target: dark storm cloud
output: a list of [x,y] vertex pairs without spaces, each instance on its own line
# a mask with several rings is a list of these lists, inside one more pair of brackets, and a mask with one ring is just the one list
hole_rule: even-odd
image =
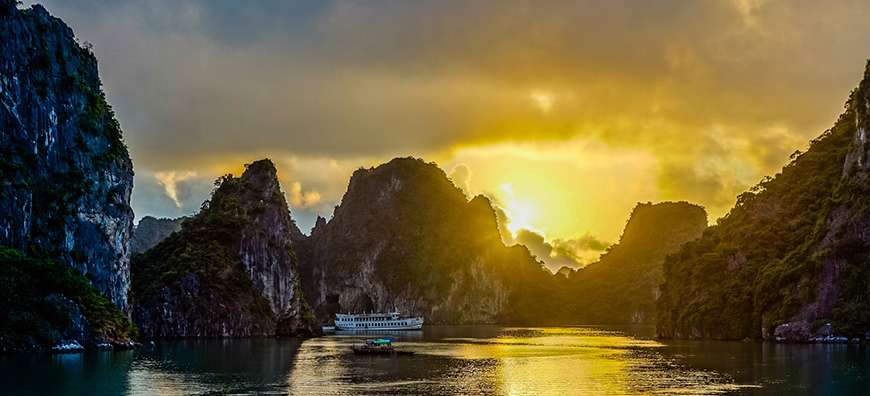
[[[652,105],[656,94],[676,103],[659,111],[685,125],[703,124],[713,119],[751,124],[777,117],[822,124],[816,107],[834,108],[852,83],[868,48],[858,32],[815,22],[816,12],[842,17],[843,25],[855,20],[848,5],[785,4],[746,1],[726,2],[553,2],[545,7],[536,2],[349,2],[127,1],[107,2],[47,1],[49,9],[67,20],[84,40],[94,42],[108,90],[124,124],[133,153],[150,167],[187,165],[223,154],[280,148],[310,155],[364,155],[427,150],[475,139],[571,137],[583,128],[542,128],[538,130],[498,129],[500,112],[527,105],[524,94],[528,86],[545,85],[589,91],[601,105],[576,107],[557,124],[573,124],[574,113],[598,118],[633,114]],[[801,94],[824,85],[823,95]],[[817,65],[818,56],[826,56],[824,67]],[[518,101],[514,89],[524,91]],[[784,99],[783,92],[799,95]]]

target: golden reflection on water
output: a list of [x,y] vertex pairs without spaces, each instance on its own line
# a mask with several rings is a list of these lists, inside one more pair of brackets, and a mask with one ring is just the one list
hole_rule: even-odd
[[[628,394],[626,387],[626,361],[623,357],[626,352],[620,347],[635,346],[657,346],[657,343],[598,333],[593,336],[580,331],[567,331],[563,329],[506,329],[506,335],[489,339],[454,338],[446,340],[457,343],[455,349],[449,352],[455,357],[463,359],[495,359],[493,388],[497,393],[507,395],[540,395],[563,394],[567,391],[588,394]],[[465,378],[471,382],[477,378]]]
[[[671,341],[664,345],[650,339],[649,329],[622,328],[611,331],[600,328],[504,328],[493,326],[428,326],[420,333],[341,335],[304,340],[291,338],[167,340],[133,351],[80,354],[0,356],[0,388],[6,394],[42,395],[57,394],[70,395],[117,394],[144,395],[263,395],[381,395],[404,394],[521,395],[612,395],[753,393],[758,394],[866,394],[870,380],[870,350],[857,345],[792,345],[705,341]],[[375,336],[395,336],[399,347],[415,351],[416,355],[396,357],[356,356],[349,350],[352,343]]]
[[[582,391],[587,394],[593,393],[622,394],[628,391],[625,387],[626,379],[626,362],[612,355],[623,354],[619,351],[596,350],[583,353],[581,357],[574,355],[534,356],[515,357],[511,352],[500,358],[497,368],[499,381],[496,386],[500,393],[508,395],[560,394],[567,390]],[[582,388],[575,386],[582,384]]]
[[348,353],[346,346],[342,348],[338,342],[330,342],[323,338],[317,338],[304,341],[292,367],[291,374],[288,378],[289,394],[312,394],[329,395],[352,394],[352,388],[347,380],[350,378],[350,368],[340,360],[340,355]]
[[736,390],[736,386],[717,374],[683,368],[661,357],[655,350],[663,345],[655,341],[632,338],[615,333],[578,328],[547,328],[541,329],[507,328],[490,337],[446,337],[428,342],[414,341],[399,342],[400,347],[416,351],[415,356],[390,358],[347,355],[349,346],[363,337],[327,337],[308,340],[303,343],[288,380],[290,394],[325,394],[329,395],[410,393],[437,394],[566,395],[615,395],[659,393],[666,394],[713,394]]

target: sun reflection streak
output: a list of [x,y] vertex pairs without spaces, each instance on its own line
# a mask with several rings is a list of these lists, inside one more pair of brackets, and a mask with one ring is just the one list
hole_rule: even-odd
[[407,359],[360,357],[348,353],[349,345],[357,338],[327,337],[305,341],[288,376],[288,391],[292,394],[437,394],[563,395],[576,394],[590,395],[665,394],[714,394],[731,392],[740,388],[718,373],[681,367],[658,352],[664,345],[654,340],[630,337],[618,332],[592,328],[497,328],[497,333],[474,337],[443,337],[401,341],[403,348],[413,349],[417,354]]

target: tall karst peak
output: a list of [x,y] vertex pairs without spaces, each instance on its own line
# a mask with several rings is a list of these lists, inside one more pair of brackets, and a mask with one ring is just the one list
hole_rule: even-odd
[[[352,176],[346,193],[330,221],[319,225],[307,241],[302,269],[306,295],[322,321],[337,311],[388,310],[395,308],[407,313],[424,315],[431,323],[491,323],[506,318],[518,317],[525,308],[515,303],[526,297],[522,282],[549,278],[548,273],[524,249],[506,248],[500,239],[493,209],[488,199],[480,196],[469,201],[436,164],[413,158],[397,158],[376,167],[357,170]],[[518,279],[518,274],[532,274],[522,279]]]
[[302,298],[297,259],[294,251],[299,231],[291,218],[287,203],[280,187],[275,166],[267,159],[248,164],[241,177],[226,175],[218,180],[219,186],[201,212],[183,223],[182,229],[134,260],[134,290],[137,304],[134,318],[144,334],[151,336],[237,336],[299,333],[310,331],[308,309]]

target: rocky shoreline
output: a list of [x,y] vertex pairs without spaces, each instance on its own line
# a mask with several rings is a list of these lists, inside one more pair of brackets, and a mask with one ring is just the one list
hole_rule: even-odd
[[776,327],[772,336],[765,337],[771,340],[780,343],[807,343],[830,344],[849,344],[870,343],[870,331],[865,332],[863,338],[859,337],[848,337],[835,332],[831,323],[826,323],[814,331],[810,328],[811,326],[804,322],[793,322],[780,325]]

